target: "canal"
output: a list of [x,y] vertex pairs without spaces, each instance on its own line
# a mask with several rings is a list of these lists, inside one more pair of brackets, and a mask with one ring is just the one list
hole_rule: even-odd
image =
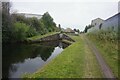
[[3,44],[2,49],[2,77],[5,78],[19,78],[26,73],[32,73],[43,67],[44,65],[54,58],[59,54],[67,47],[71,44],[65,43],[64,43],[61,41],[52,41],[50,42],[45,42],[34,44]]

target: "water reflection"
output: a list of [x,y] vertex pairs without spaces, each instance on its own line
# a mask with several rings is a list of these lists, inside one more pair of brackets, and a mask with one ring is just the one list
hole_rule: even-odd
[[56,41],[52,42],[47,42],[39,44],[25,45],[26,44],[19,45],[21,44],[13,45],[3,45],[3,53],[2,57],[3,61],[2,67],[3,73],[2,71],[3,77],[4,78],[8,78],[6,77],[13,78],[18,78],[25,73],[30,73],[34,72],[52,59],[56,56],[63,51],[63,49],[67,47],[69,44],[64,43],[60,41]]

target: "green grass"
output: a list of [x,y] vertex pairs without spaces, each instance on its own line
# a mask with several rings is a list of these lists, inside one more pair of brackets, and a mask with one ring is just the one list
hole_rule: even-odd
[[95,57],[88,47],[85,43],[83,39],[79,36],[71,36],[71,38],[73,38],[76,42],[71,45],[64,50],[64,51],[51,61],[47,64],[44,66],[43,67],[43,68],[32,74],[27,74],[23,77],[26,78],[89,78],[102,77],[102,74],[99,68],[99,66],[97,62],[96,61]]
[[58,33],[59,32],[50,32],[44,35],[39,35],[28,38],[28,40],[34,40],[42,38],[48,36]]
[[[109,65],[113,72],[116,77],[118,77],[118,59],[119,61],[118,56],[118,46],[116,42],[118,41],[114,39],[114,42],[111,36],[113,34],[109,33],[111,34],[106,34],[104,37],[103,35],[99,33],[100,34],[97,33],[95,34],[89,34],[87,35],[89,39],[93,41],[97,47],[101,52],[101,54],[105,60],[108,65]],[[100,37],[105,39],[98,39],[98,35],[102,35]],[[111,37],[111,39],[107,38],[110,37]],[[106,36],[108,37],[105,37]]]
[[[100,66],[99,66],[95,56],[92,52],[88,45],[87,44],[86,42],[85,47],[85,63],[84,72],[84,76],[82,77],[87,78],[102,78],[103,76],[103,75],[100,69]],[[83,39],[84,41],[84,38]]]

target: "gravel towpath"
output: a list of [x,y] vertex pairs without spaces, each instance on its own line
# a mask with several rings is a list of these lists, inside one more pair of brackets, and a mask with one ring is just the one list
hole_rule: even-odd
[[85,41],[89,47],[93,52],[96,57],[97,60],[100,66],[102,73],[103,71],[104,78],[115,78],[113,74],[111,69],[110,68],[106,63],[100,52],[93,43],[89,40],[88,39],[85,35],[81,35],[82,37]]

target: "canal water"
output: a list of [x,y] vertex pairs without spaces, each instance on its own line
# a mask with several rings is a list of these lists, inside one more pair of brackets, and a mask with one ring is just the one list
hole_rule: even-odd
[[46,42],[39,44],[41,43],[33,44],[16,44],[12,45],[14,44],[9,45],[11,44],[3,45],[2,48],[2,77],[5,78],[20,78],[23,74],[28,73],[32,73],[36,71],[42,67],[52,59],[63,51],[63,49],[64,49],[70,45],[65,43],[64,43],[60,41],[56,41],[52,42]]

